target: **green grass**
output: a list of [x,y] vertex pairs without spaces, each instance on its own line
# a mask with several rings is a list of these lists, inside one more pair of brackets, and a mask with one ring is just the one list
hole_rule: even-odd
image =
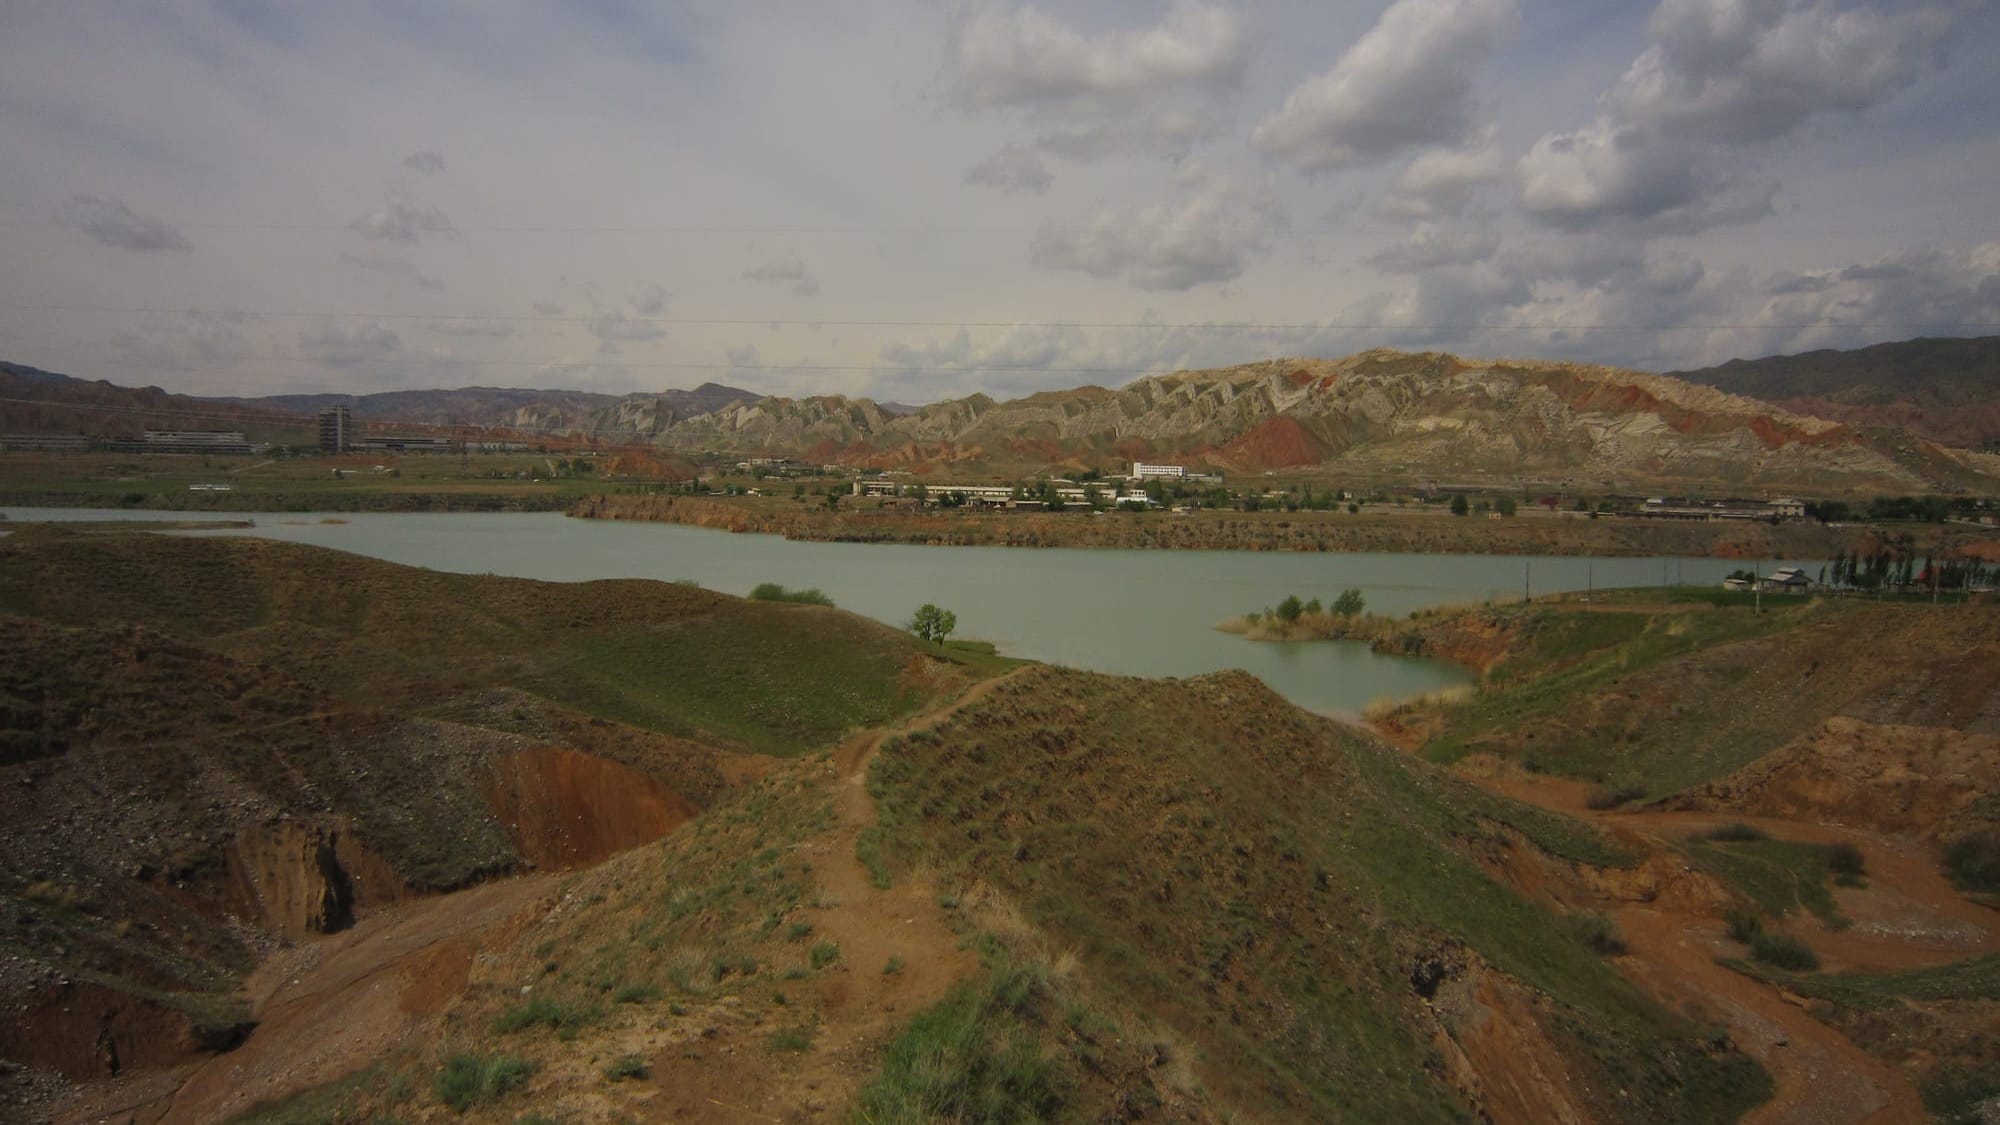
[[506,1010],[493,1022],[495,1032],[508,1033],[539,1027],[561,1032],[572,1031],[594,1022],[602,1017],[602,1011],[592,1006],[571,1002],[559,1001],[549,996],[537,996]]
[[651,1072],[644,1056],[636,1054],[624,1054],[605,1066],[604,1075],[608,1081],[620,1081],[647,1078]]
[[1422,751],[1434,761],[1451,762],[1477,751],[1498,754],[1535,770],[1657,796],[1715,780],[1777,748],[1842,708],[1874,698],[1881,685],[1909,672],[1868,659],[1867,647],[1847,642],[1858,631],[1888,628],[1922,629],[1923,623],[1901,608],[1786,600],[1758,614],[1731,607],[1688,610],[1593,612],[1555,604],[1512,610],[1515,652],[1493,670],[1478,697],[1443,710],[1447,728]]
[[750,600],[815,605],[825,607],[835,606],[833,600],[817,588],[789,589],[779,584],[766,582],[755,586],[748,596]]
[[498,1100],[511,1090],[524,1083],[535,1069],[529,1062],[505,1056],[484,1056],[462,1053],[450,1056],[435,1080],[434,1088],[440,1102],[460,1114],[478,1105]]
[[837,943],[830,941],[822,941],[815,944],[811,949],[809,955],[809,963],[811,968],[816,971],[825,968],[839,960],[840,956],[840,949]]
[[1840,915],[1828,886],[1832,873],[1830,848],[1815,844],[1766,838],[1734,842],[1720,842],[1712,836],[1707,839],[1692,838],[1677,845],[1697,868],[1717,878],[1769,915],[1780,917],[1805,910],[1829,925],[1842,926],[1848,921]]
[[955,987],[945,999],[915,1016],[890,1044],[881,1071],[862,1089],[852,1120],[879,1125],[923,1125],[939,1121],[1022,1122],[1052,1119],[1063,1106],[1066,1083],[1057,1065],[1040,1046],[1049,1022],[1051,991],[1046,974],[1033,966],[1008,964]]
[[1819,974],[1809,977],[1782,977],[1786,987],[1806,996],[1857,1011],[1874,1011],[1892,1008],[1904,1002],[2000,1001],[2000,954],[1991,954],[1938,966],[1887,973],[1851,972]]
[[1818,957],[1804,941],[1794,936],[1762,932],[1753,936],[1749,942],[1750,954],[1756,960],[1783,969],[1796,972],[1817,970],[1820,963]]
[[1680,1120],[1728,1117],[1765,1096],[1769,1081],[1748,1058],[1715,1048],[1706,1031],[1662,1011],[1621,978],[1567,921],[1490,879],[1476,857],[1509,847],[1540,847],[1588,862],[1631,861],[1588,825],[1501,799],[1286,705],[1249,677],[1227,673],[1167,684],[1039,669],[1011,681],[940,728],[886,743],[870,775],[891,866],[928,865],[953,880],[991,882],[1083,963],[1096,987],[1165,1024],[1206,1060],[1219,1102],[1270,1119],[1455,1120],[1465,1109],[1450,1087],[1429,1079],[1430,1033],[1408,1018],[1418,967],[1462,947],[1548,997],[1550,1033],[1603,1101],[1593,1111],[1610,1120]]

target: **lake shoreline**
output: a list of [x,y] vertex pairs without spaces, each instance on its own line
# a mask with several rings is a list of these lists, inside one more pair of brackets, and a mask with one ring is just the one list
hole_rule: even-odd
[[1723,559],[1827,559],[1845,551],[1866,550],[1895,536],[1911,535],[1916,550],[1931,552],[1970,551],[2000,559],[2000,528],[1971,525],[1826,525],[1804,522],[1783,523],[1655,521],[1629,517],[1574,518],[1539,515],[1481,520],[1425,511],[1345,512],[1037,513],[878,509],[811,511],[770,498],[733,499],[666,495],[599,495],[581,502],[568,513],[578,519],[674,523],[736,533],[770,534],[794,541],[935,546],[1205,550],[1634,558],[1658,556]]

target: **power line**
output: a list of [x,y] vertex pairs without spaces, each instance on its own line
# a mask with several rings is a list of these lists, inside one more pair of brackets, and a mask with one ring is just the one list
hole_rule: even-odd
[[681,326],[862,327],[999,329],[1036,328],[1104,330],[1196,330],[1222,332],[1290,331],[1416,332],[1587,331],[1641,331],[1646,332],[1746,330],[1799,331],[1816,328],[1892,330],[2000,329],[2000,322],[1960,321],[1847,321],[1824,319],[1797,322],[1741,323],[1721,322],[1662,324],[1584,324],[1555,321],[1496,324],[1473,322],[1443,322],[1432,324],[1381,322],[1223,322],[1001,320],[977,321],[814,318],[629,316],[617,313],[584,316],[548,315],[268,310],[210,308],[80,305],[5,304],[0,309],[19,312],[292,319],[598,324],[636,324]]
[[[1137,231],[1137,224],[1076,226],[978,226],[945,224],[926,226],[773,226],[749,224],[641,224],[619,225],[518,224],[454,224],[437,234],[466,233],[615,235],[681,235],[892,236],[1088,234]],[[2000,232],[1985,228],[1791,227],[1754,232],[1757,237],[1842,237],[1879,236],[1948,238],[1958,242]],[[175,222],[177,229],[206,231],[358,233],[364,223],[255,223]],[[1322,224],[1279,227],[1289,237],[1401,237],[1409,234],[1408,226],[1361,226]],[[75,225],[55,219],[0,220],[0,229],[35,229],[66,228]],[[1216,232],[1265,232],[1272,229],[1270,223],[1201,223],[1200,230]],[[1539,227],[1479,225],[1479,232],[1506,235],[1548,235],[1560,233]]]

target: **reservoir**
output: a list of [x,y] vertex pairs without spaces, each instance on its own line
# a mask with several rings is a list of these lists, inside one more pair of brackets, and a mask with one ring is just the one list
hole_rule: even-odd
[[[1520,598],[1525,586],[1535,594],[1678,581],[1711,588],[1742,562],[1713,559],[1614,559],[1457,555],[956,547],[808,542],[659,523],[570,519],[558,513],[426,514],[355,513],[336,516],[264,512],[239,514],[203,513],[194,518],[253,520],[255,528],[199,534],[254,536],[322,546],[423,568],[560,581],[624,578],[693,581],[713,590],[742,596],[762,582],[821,589],[841,607],[901,628],[919,605],[930,602],[957,614],[957,637],[991,640],[1006,654],[1090,670],[1153,677],[1191,676],[1228,668],[1247,670],[1302,707],[1356,713],[1378,698],[1403,698],[1470,681],[1469,673],[1448,663],[1378,655],[1356,642],[1254,643],[1212,628],[1221,621],[1275,605],[1289,594],[1329,602],[1345,588],[1360,589],[1371,612],[1401,615],[1418,608]],[[190,513],[9,508],[8,520],[189,519]]]

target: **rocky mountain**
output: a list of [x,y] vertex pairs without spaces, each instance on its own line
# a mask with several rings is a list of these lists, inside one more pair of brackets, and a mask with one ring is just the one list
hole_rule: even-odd
[[1794,411],[1858,425],[1896,426],[1944,444],[1973,447],[2000,445],[2000,335],[1980,338],[1922,338],[1843,351],[1827,350],[1750,360],[1733,360],[1712,368],[1670,373],[1681,379],[1772,402]]
[[1337,464],[1343,471],[1440,477],[1522,473],[1658,481],[1699,481],[1748,487],[1862,486],[1905,489],[1974,486],[1992,479],[1996,463],[1898,430],[1842,424],[1664,376],[1569,363],[1471,360],[1445,354],[1374,350],[1339,360],[1289,359],[1143,378],[1116,390],[1090,386],[999,403],[981,394],[893,416],[868,400],[834,396],[741,403],[667,427],[655,440],[669,448],[765,451],[872,467],[990,466],[996,469],[1105,466],[1133,458],[1165,460],[1236,473]]

